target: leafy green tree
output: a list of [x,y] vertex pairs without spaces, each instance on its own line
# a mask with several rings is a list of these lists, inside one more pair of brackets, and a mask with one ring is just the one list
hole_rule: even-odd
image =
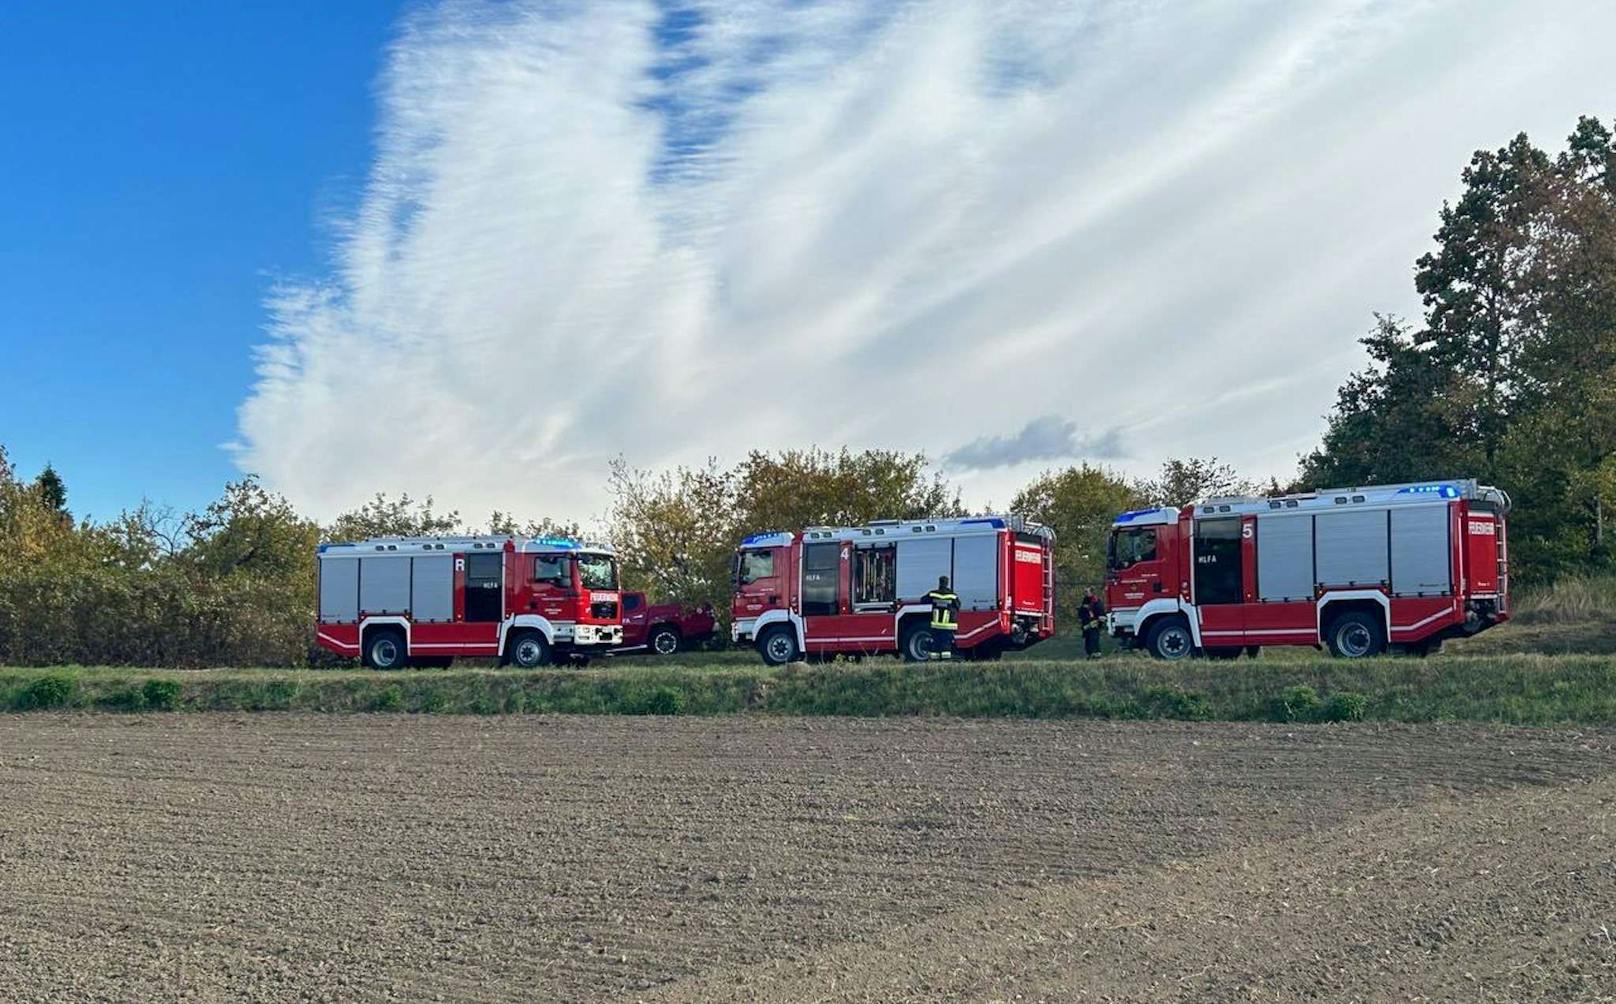
[[1417,330],[1382,316],[1366,341],[1371,365],[1342,385],[1321,446],[1303,460],[1301,481],[1314,485],[1475,476],[1504,486],[1517,502],[1511,523],[1512,565],[1518,579],[1548,578],[1565,569],[1595,569],[1613,562],[1608,528],[1611,501],[1606,474],[1616,452],[1616,177],[1616,145],[1603,122],[1584,117],[1559,155],[1552,158],[1520,135],[1498,151],[1478,151],[1464,172],[1464,193],[1442,209],[1436,249],[1417,261],[1416,284],[1425,305],[1424,325]]
[[563,522],[546,517],[536,520],[520,520],[514,515],[496,510],[491,515],[483,532],[489,535],[505,535],[535,537],[558,537],[581,538],[586,535],[577,521]]
[[1250,495],[1258,493],[1258,485],[1241,477],[1233,466],[1219,461],[1216,457],[1204,458],[1191,457],[1184,459],[1170,459],[1164,462],[1157,478],[1138,484],[1138,493],[1151,505],[1180,506],[1211,496]]
[[816,525],[854,525],[882,518],[904,519],[964,514],[957,492],[929,467],[924,455],[878,450],[834,452],[814,448],[767,453],[755,450],[742,462],[727,470],[712,459],[703,467],[682,467],[660,474],[632,469],[620,460],[611,467],[611,536],[624,565],[626,582],[661,597],[689,603],[710,603],[721,612],[729,610],[730,570],[736,546],[746,534],[768,529],[798,530]]
[[285,497],[264,488],[253,475],[225,485],[224,495],[200,512],[187,517],[185,530],[190,542],[185,554],[186,562],[212,575],[247,574],[274,576],[312,573],[312,555],[319,540],[318,524],[299,516]]
[[1074,616],[1084,588],[1103,586],[1106,547],[1115,515],[1148,504],[1139,486],[1102,467],[1083,464],[1041,474],[1014,496],[1011,511],[1052,527],[1056,534],[1057,607],[1062,617],[1068,619]]
[[626,587],[645,590],[657,598],[690,604],[710,603],[717,612],[729,611],[730,567],[735,549],[743,534],[737,503],[737,476],[711,459],[705,466],[657,473],[631,468],[620,458],[611,467],[610,488],[613,498],[610,537],[619,556]]
[[806,450],[786,450],[774,455],[754,450],[736,470],[739,519],[748,530],[773,529],[799,530],[814,525],[856,525],[879,519],[912,519],[964,515],[957,491],[939,474],[929,473],[929,461],[924,455],[882,450],[852,451],[845,448],[836,453],[812,447]]
[[1436,248],[1416,262],[1416,286],[1426,310],[1426,328],[1418,340],[1438,367],[1457,383],[1446,400],[1459,424],[1477,438],[1483,453],[1482,475],[1489,476],[1508,423],[1511,398],[1516,389],[1515,362],[1531,331],[1523,321],[1533,289],[1522,277],[1537,248],[1534,221],[1539,217],[1552,164],[1548,156],[1533,146],[1523,132],[1498,151],[1477,151],[1462,176],[1465,187],[1458,201],[1442,207]]
[[[430,495],[423,500],[416,500],[406,493],[393,500],[381,492],[358,508],[339,515],[328,530],[329,540],[354,541],[383,536],[424,536],[457,534],[464,531],[458,511],[438,512]],[[502,519],[510,518],[496,513]]]
[[35,488],[39,493],[44,505],[68,517],[66,487],[64,481],[51,464],[47,463],[35,480]]

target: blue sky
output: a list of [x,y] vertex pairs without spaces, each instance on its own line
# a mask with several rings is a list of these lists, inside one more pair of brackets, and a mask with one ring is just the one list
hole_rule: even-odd
[[589,523],[604,510],[607,467],[615,457],[652,470],[806,444],[924,450],[976,505],[1002,504],[1038,470],[1086,459],[1145,475],[1167,457],[1219,455],[1256,480],[1288,475],[1311,446],[1376,310],[1418,314],[1410,272],[1473,149],[1503,145],[1519,130],[1553,150],[1582,115],[1614,113],[1616,5],[1585,0],[1175,0],[588,0],[298,0],[254,3],[8,5],[0,15],[0,116],[10,143],[0,161],[0,439],[28,475],[49,459],[64,473],[74,511],[106,517],[146,496],[183,509],[203,505],[244,469],[324,519],[379,491],[432,496],[476,521],[491,510]]
[[329,264],[330,218],[351,206],[369,168],[375,113],[373,84],[400,11],[398,3],[370,0],[257,0],[239,3],[18,3],[0,9],[0,119],[9,138],[0,169],[0,439],[25,474],[50,461],[66,476],[74,511],[107,517],[147,496],[183,508],[205,504],[238,469],[220,445],[236,437],[235,410],[253,377],[251,347],[263,340],[264,298],[273,277],[315,274]]

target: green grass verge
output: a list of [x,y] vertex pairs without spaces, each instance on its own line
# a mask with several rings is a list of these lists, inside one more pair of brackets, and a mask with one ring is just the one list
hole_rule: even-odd
[[415,670],[399,672],[225,669],[187,672],[117,668],[0,669],[0,710],[80,709],[114,711],[274,711],[493,714],[538,713],[608,714],[917,716],[1304,721],[1349,720],[1406,721],[1460,720],[1533,725],[1561,724],[1616,725],[1616,658],[1527,655],[1338,661],[1305,656],[1165,665],[1135,656],[1090,662],[1031,660],[927,666],[886,659],[769,669],[754,661],[710,660],[698,655],[653,666],[622,661],[584,670]]

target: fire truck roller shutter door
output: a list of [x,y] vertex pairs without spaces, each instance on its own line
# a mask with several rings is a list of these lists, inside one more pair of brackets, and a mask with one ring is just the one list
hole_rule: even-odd
[[410,592],[410,558],[396,556],[360,557],[360,609],[368,614],[402,614],[409,608]]
[[926,537],[915,539],[900,539],[898,543],[897,562],[898,597],[900,601],[914,602],[922,599],[937,586],[939,576],[953,576],[952,561],[953,541],[947,538]]
[[1316,538],[1317,581],[1325,586],[1378,585],[1389,580],[1388,555],[1388,522],[1386,509],[1373,510],[1331,511],[1318,513],[1315,518]]
[[1439,595],[1451,592],[1450,542],[1449,537],[1450,513],[1448,504],[1432,504],[1391,510],[1391,578],[1393,594],[1400,596]]
[[358,618],[358,589],[359,559],[355,557],[322,557],[319,561],[319,610],[321,623],[355,623]]
[[952,587],[960,602],[960,609],[966,611],[991,611],[997,609],[999,560],[1001,551],[998,534],[958,537],[954,542]]
[[1268,602],[1303,601],[1311,602],[1314,597],[1313,517],[1309,514],[1279,514],[1275,515],[1259,515],[1257,519],[1256,544],[1258,562],[1257,579],[1259,599]]
[[453,555],[438,555],[413,557],[413,578],[411,592],[411,608],[412,620],[416,622],[448,622],[453,620]]

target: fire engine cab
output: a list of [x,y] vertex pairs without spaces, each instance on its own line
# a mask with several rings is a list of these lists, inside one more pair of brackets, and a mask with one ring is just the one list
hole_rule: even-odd
[[483,537],[388,537],[319,546],[317,643],[340,655],[360,658],[368,666],[389,670],[407,665],[447,665],[456,657],[494,658],[525,668],[542,666],[558,658],[580,659],[622,645],[618,572],[612,550],[569,538]]
[[1335,656],[1357,658],[1394,650],[1427,654],[1447,638],[1473,634],[1509,618],[1506,519],[1510,502],[1503,490],[1462,481],[1331,489],[1274,498],[1218,497],[1183,508],[1153,508],[1123,513],[1115,519],[1108,549],[1107,598],[1111,634],[1163,660],[1201,653],[1218,659],[1253,654],[1264,645],[1326,645]]
[[806,655],[898,653],[911,662],[927,659],[930,651],[930,605],[925,597],[946,574],[960,603],[956,644],[963,657],[993,659],[1008,649],[1026,647],[1054,634],[1053,531],[1013,516],[874,522],[864,526],[753,534],[740,544],[733,569],[732,639],[738,644],[755,644],[766,663],[779,666]]

